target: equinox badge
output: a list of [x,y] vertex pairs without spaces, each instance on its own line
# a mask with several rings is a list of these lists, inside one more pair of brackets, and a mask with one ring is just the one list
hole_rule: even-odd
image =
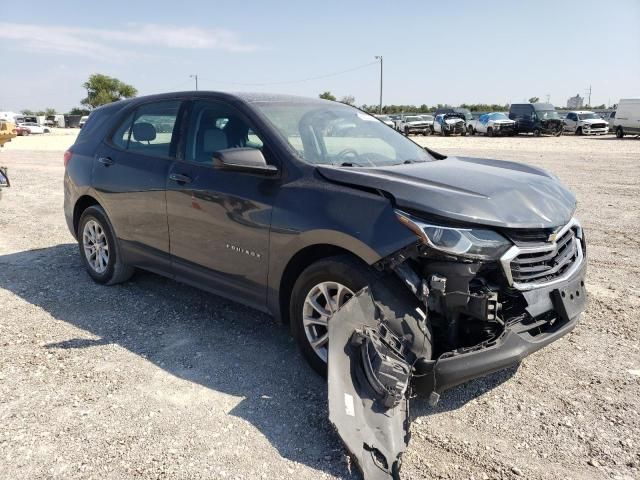
[[227,243],[226,244],[226,248],[231,250],[237,253],[241,253],[255,258],[260,259],[262,255],[260,253],[241,247]]

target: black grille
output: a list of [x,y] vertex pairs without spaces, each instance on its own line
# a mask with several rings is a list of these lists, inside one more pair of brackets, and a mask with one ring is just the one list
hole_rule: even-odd
[[562,275],[578,258],[578,244],[576,238],[576,233],[573,229],[569,229],[558,239],[554,249],[547,250],[535,253],[521,253],[511,261],[511,272],[513,281],[518,283],[539,282],[544,282],[552,280],[557,277]]
[[549,227],[549,229],[538,229],[516,230],[511,230],[504,233],[515,243],[518,245],[535,243],[536,244],[547,243],[550,235],[556,230]]
[[607,126],[603,123],[592,123],[590,126],[590,128],[594,129],[597,128],[604,128]]

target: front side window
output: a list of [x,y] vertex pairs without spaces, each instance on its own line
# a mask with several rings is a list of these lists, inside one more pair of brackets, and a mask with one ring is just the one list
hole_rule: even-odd
[[260,109],[279,132],[306,162],[314,164],[346,165],[351,166],[380,166],[433,160],[425,150],[371,116],[353,107],[333,102],[257,102],[253,105]]
[[143,105],[127,116],[116,130],[111,141],[117,146],[126,150],[142,153],[146,155],[161,157],[174,157],[171,147],[174,135],[174,129],[181,101],[168,101]]
[[195,101],[190,116],[186,145],[185,160],[193,162],[212,165],[214,152],[234,148],[248,148],[263,149],[264,145],[261,139],[245,119],[233,108],[228,105],[216,102],[206,101]]

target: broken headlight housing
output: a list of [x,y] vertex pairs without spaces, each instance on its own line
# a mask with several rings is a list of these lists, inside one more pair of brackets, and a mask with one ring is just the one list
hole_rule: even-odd
[[422,242],[434,249],[452,255],[477,260],[490,261],[497,260],[513,245],[510,241],[495,231],[481,228],[471,228],[451,227],[424,222],[404,212],[396,210],[396,216],[402,223],[416,234]]

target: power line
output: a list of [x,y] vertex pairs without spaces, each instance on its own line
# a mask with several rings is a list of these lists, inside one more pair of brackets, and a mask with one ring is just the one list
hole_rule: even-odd
[[202,80],[217,83],[244,86],[262,86],[285,85],[308,82],[309,81],[327,78],[340,75],[365,68],[378,63],[378,60],[344,70],[316,76],[295,80],[274,82],[254,83],[237,82],[221,80],[217,80],[199,77]]

